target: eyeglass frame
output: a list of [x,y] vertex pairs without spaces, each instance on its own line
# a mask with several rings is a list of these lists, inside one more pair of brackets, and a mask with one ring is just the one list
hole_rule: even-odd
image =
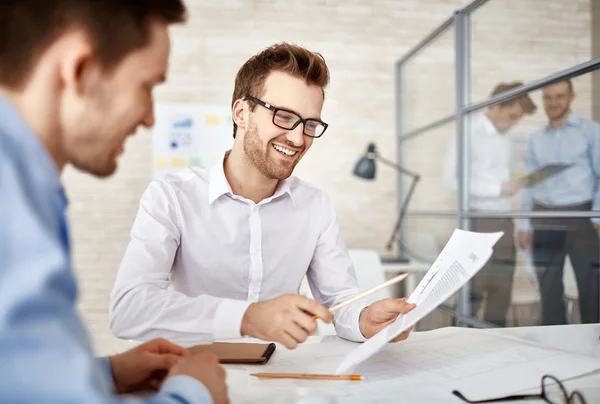
[[559,379],[551,375],[546,374],[542,376],[541,383],[541,388],[542,390],[540,394],[512,395],[498,398],[472,401],[468,399],[461,393],[457,390],[453,390],[452,394],[464,401],[471,404],[479,404],[499,402],[514,401],[537,399],[540,399],[552,404],[552,402],[547,397],[544,386],[544,380],[547,378],[551,379],[557,383],[563,394],[564,403],[569,404],[573,403],[573,399],[578,396],[582,404],[587,404],[587,403],[582,393],[578,390],[574,390],[569,394],[565,387]]
[[[276,126],[282,129],[289,130],[294,130],[299,124],[303,123],[303,134],[309,137],[314,138],[319,138],[323,136],[328,127],[328,124],[320,120],[312,118],[308,118],[304,119],[297,113],[293,111],[283,108],[275,107],[270,104],[263,101],[255,97],[251,96],[247,96],[242,100],[247,101],[251,101],[273,112],[272,123]],[[298,117],[298,119],[291,128],[284,127],[280,125],[275,122],[275,118],[278,111],[282,111],[293,115]],[[306,123],[309,121],[313,121],[318,123],[324,127],[323,131],[320,135],[316,136],[310,135],[305,132],[306,128]]]

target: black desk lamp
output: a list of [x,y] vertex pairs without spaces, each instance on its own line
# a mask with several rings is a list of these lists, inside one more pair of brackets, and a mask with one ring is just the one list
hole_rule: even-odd
[[[406,210],[418,181],[420,180],[420,175],[405,169],[402,167],[380,156],[374,143],[369,143],[366,153],[356,164],[352,174],[364,179],[371,180],[375,178],[376,172],[376,166],[375,161],[376,159],[402,173],[411,177],[412,181],[409,189],[405,197],[401,207],[399,216],[391,236],[386,246],[389,251],[392,247],[403,221],[406,213]],[[401,259],[401,261],[407,262],[407,259]]]

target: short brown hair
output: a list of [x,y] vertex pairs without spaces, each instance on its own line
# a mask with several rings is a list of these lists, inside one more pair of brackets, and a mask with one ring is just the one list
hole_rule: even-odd
[[[519,102],[523,110],[523,113],[529,115],[534,113],[537,109],[537,107],[533,101],[527,93],[521,95],[499,103],[494,105],[498,105],[501,107],[513,106],[517,102]],[[520,81],[512,81],[514,82],[502,83],[498,84],[493,90],[491,94],[492,97],[510,90],[520,87],[524,85],[524,83]]]
[[[268,74],[274,71],[280,71],[305,80],[307,84],[322,87],[324,96],[324,88],[329,84],[329,70],[323,56],[319,53],[313,52],[303,47],[283,42],[270,46],[250,58],[239,70],[236,76],[232,100],[232,107],[236,100],[249,96],[260,98],[264,91],[264,84]],[[237,125],[233,121],[233,137],[236,137]],[[250,104],[251,112],[256,108],[256,104]]]
[[183,22],[186,18],[186,9],[181,0],[0,0],[0,85],[13,89],[20,89],[25,85],[40,56],[65,30],[75,27],[81,27],[87,32],[94,48],[94,57],[105,68],[112,68],[128,53],[147,44],[149,37],[149,21],[154,18],[161,20],[168,24]]

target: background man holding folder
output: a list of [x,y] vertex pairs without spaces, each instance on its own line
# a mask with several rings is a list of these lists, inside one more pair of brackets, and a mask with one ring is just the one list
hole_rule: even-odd
[[[160,336],[186,344],[245,336],[280,342],[293,349],[317,329],[315,315],[327,322],[333,321],[327,309],[360,293],[352,263],[342,238],[333,205],[325,193],[291,175],[295,167],[316,139],[324,135],[328,125],[321,118],[325,88],[329,81],[329,72],[323,56],[298,46],[283,43],[269,47],[249,59],[238,71],[232,101],[234,145],[219,163],[208,169],[190,168],[152,182],[142,197],[139,211],[131,232],[132,237],[121,264],[111,296],[110,326],[117,337],[142,340]],[[373,304],[362,300],[336,311],[332,318],[338,335],[349,340],[363,341],[415,306],[398,299],[386,299]],[[317,302],[297,294],[306,275]],[[398,340],[406,338],[405,332]]]
[[[483,212],[511,211],[512,207],[513,195],[517,193],[523,185],[520,181],[511,179],[511,145],[507,133],[525,114],[534,114],[536,106],[528,95],[523,96],[490,106],[486,112],[472,118],[469,134],[470,138],[470,173],[469,188],[471,209]],[[487,321],[500,326],[505,326],[506,317],[510,303],[516,256],[516,250],[513,219],[509,218],[476,218],[471,221],[471,230],[478,232],[504,232],[503,237],[499,240],[489,261],[472,279],[472,310],[474,314],[478,312],[485,297],[485,312],[482,317]],[[444,176],[446,186],[455,193],[457,188],[456,149],[454,145],[448,153]],[[491,97],[512,89],[522,86],[522,82],[517,81],[509,83],[500,83],[492,90]]]
[[[529,142],[525,160],[525,169],[529,173],[552,163],[573,164],[569,168],[525,189],[523,193],[522,210],[538,210],[579,211],[600,210],[600,191],[597,186],[600,175],[600,123],[580,117],[570,110],[575,96],[571,81],[564,81],[543,88],[543,104],[550,122],[532,136]],[[529,219],[522,220],[519,238],[521,248],[531,247],[540,285],[543,324],[566,324],[564,301],[563,272],[566,254],[568,254],[575,273],[579,294],[581,319],[584,324],[598,322],[598,263],[600,256],[598,229],[599,218],[535,218],[533,222],[533,229]]]
[[193,404],[228,403],[225,372],[214,355],[191,356],[189,350],[160,339],[143,344],[130,351],[108,358],[94,359],[86,330],[75,309],[77,289],[70,265],[69,231],[66,215],[67,202],[59,176],[66,163],[100,177],[111,175],[116,170],[118,157],[126,139],[140,125],[151,126],[153,121],[151,88],[165,79],[169,49],[168,25],[185,21],[185,8],[180,0],[129,1],[123,0],[5,0],[0,3],[0,355],[0,401],[7,403],[141,403],[139,399],[117,395],[160,388],[160,392],[149,399],[149,403]]

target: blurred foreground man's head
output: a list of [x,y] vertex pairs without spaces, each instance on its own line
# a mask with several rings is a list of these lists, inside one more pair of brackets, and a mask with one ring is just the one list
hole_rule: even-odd
[[168,25],[185,21],[185,8],[181,0],[3,0],[0,4],[0,94],[9,100],[18,110],[47,148],[59,170],[69,163],[81,170],[100,176],[108,176],[116,170],[118,156],[122,153],[126,138],[135,133],[138,126],[152,126],[154,122],[152,88],[165,80],[170,49]]

